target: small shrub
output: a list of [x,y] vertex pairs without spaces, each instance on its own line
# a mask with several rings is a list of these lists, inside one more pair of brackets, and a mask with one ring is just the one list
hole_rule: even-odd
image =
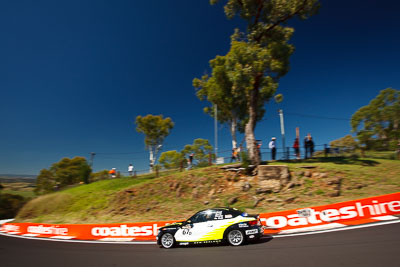
[[109,175],[108,170],[104,170],[94,173],[93,172],[90,176],[90,182],[94,182],[107,179],[109,178]]
[[251,163],[248,156],[248,153],[244,151],[241,151],[240,154],[240,158],[242,163],[242,167],[247,169],[248,167]]
[[350,154],[349,158],[353,159],[357,159],[361,156],[359,154],[355,153],[351,154]]
[[314,182],[313,180],[309,179],[305,179],[304,182],[306,188],[309,188],[313,186]]
[[0,194],[0,219],[7,219],[14,218],[18,212],[27,201],[28,200],[19,195],[9,194]]
[[319,189],[315,191],[315,194],[318,195],[323,195],[326,193],[321,189]]
[[200,162],[195,166],[200,167],[208,167],[209,165],[209,163],[207,162],[202,161],[204,162]]

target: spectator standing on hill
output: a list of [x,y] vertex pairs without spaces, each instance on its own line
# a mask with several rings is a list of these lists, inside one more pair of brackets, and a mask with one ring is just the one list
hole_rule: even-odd
[[192,153],[189,155],[188,162],[188,170],[192,168],[193,160],[194,157],[194,153]]
[[269,148],[271,151],[271,156],[272,160],[275,160],[276,156],[276,138],[274,137],[272,137],[270,142],[269,143]]
[[261,162],[262,159],[261,156],[262,158],[261,151],[262,141],[260,140],[255,140],[255,144],[257,148],[257,152],[259,156]]
[[310,151],[310,142],[309,135],[307,135],[306,137],[305,135],[304,142],[304,147],[305,151],[304,158],[307,159],[308,157],[308,155]]
[[129,164],[128,169],[129,174],[132,178],[133,174],[133,170],[134,168],[132,164]]
[[111,177],[111,178],[115,178],[116,176],[116,168],[112,168],[109,172],[109,173]]
[[309,146],[310,158],[314,157],[313,156],[314,151],[314,147],[315,145],[313,140],[310,134],[309,142]]
[[240,163],[241,161],[241,155],[240,155],[243,150],[242,147],[242,143],[241,145],[240,143],[239,148],[237,148],[237,158]]
[[293,147],[295,151],[295,153],[296,159],[300,159],[300,155],[299,142],[299,138],[295,138],[294,145],[293,143]]
[[233,161],[237,162],[237,155],[238,157],[237,149],[235,148],[233,148],[232,151],[230,163],[234,162]]

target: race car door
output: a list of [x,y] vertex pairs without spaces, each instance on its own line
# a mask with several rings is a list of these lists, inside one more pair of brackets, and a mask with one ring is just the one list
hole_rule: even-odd
[[188,223],[176,232],[175,237],[176,241],[181,242],[189,242],[204,241],[205,239],[204,237],[211,231],[213,230],[213,226],[211,226],[207,220],[213,217],[213,211],[208,210],[206,211],[202,211],[198,213],[193,216],[187,221]]
[[232,215],[230,214],[226,214],[226,211],[222,210],[215,210],[212,216],[207,222],[207,226],[209,230],[207,237],[211,240],[218,240],[223,239],[223,235],[227,227],[233,223]]

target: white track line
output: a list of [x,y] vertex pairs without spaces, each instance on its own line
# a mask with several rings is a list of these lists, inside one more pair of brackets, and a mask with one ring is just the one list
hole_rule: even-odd
[[305,227],[295,229],[283,230],[280,233],[279,231],[279,235],[290,234],[306,232],[319,231],[334,229],[341,227],[346,227],[346,225],[345,224],[333,223],[329,223],[331,224],[326,224],[317,226]]
[[32,237],[36,237],[40,235],[38,234],[32,234],[26,233],[28,234],[23,234],[23,236]]
[[130,242],[134,240],[136,238],[101,238],[103,239],[99,239],[99,241],[121,241]]
[[0,225],[1,225],[8,222],[15,220],[13,219],[6,219],[4,220],[0,220]]
[[[142,244],[155,245],[156,243],[155,241],[143,242],[138,241],[122,242],[98,241],[94,240],[88,241],[90,240],[63,240],[59,239],[41,238],[30,237],[0,233],[0,235],[19,238],[35,240],[49,241],[62,242],[79,243],[100,244]],[[281,235],[275,235],[271,237],[275,238],[292,237],[306,235],[318,234],[331,232],[349,230],[363,228],[378,226],[391,224],[400,223],[400,219],[395,221],[386,221],[369,224],[345,227],[341,228],[325,230],[312,232],[302,233],[289,234]]]
[[73,236],[52,236],[48,238],[58,239],[61,239],[66,240],[76,238]]
[[47,238],[29,237],[17,235],[14,235],[2,233],[0,233],[0,235],[11,237],[26,239],[34,240],[49,241],[61,242],[80,243],[100,244],[148,244],[149,244],[153,245],[157,243],[154,241],[148,241],[150,242],[143,241],[121,242],[111,241],[107,241],[87,240],[71,240],[53,239]]
[[372,217],[371,219],[379,220],[383,221],[394,220],[399,219],[399,218],[395,216],[388,215],[386,216]]
[[274,238],[291,237],[297,236],[308,235],[324,233],[339,231],[342,231],[355,229],[364,228],[376,226],[386,225],[391,224],[400,223],[400,220],[395,220],[397,221],[387,221],[379,222],[368,224],[352,226],[343,227],[334,229],[324,230],[312,232],[300,233],[289,234],[281,235],[275,235],[273,236]]

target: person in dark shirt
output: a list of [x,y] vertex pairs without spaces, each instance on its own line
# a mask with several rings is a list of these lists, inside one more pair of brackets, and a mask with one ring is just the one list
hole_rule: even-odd
[[269,143],[269,149],[271,149],[271,156],[272,160],[275,160],[276,158],[276,138],[274,137],[272,137],[270,142]]
[[314,145],[315,145],[313,140],[311,136],[310,137],[308,143],[310,158],[314,157],[313,156],[314,150]]
[[304,140],[303,144],[304,143],[305,154],[304,155],[304,159],[307,159],[308,157],[309,151],[310,153],[309,140],[309,136],[307,136],[309,135],[305,136]]

